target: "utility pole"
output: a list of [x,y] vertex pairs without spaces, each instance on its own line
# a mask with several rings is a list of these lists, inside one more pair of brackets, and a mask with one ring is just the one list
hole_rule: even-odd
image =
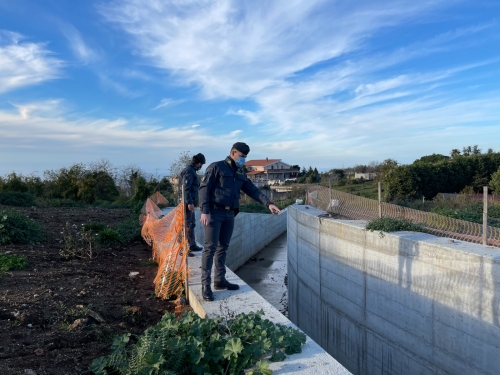
[[487,221],[488,215],[488,187],[484,185],[483,190],[483,245],[486,246],[488,245],[487,241],[488,237],[488,225]]

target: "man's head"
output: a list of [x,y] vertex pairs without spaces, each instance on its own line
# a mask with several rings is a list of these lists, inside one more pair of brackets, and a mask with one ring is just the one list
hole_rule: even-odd
[[245,143],[241,142],[236,142],[232,147],[230,152],[230,156],[235,162],[237,166],[237,167],[241,167],[245,164],[245,159],[250,151],[250,147]]
[[198,170],[202,167],[202,165],[206,163],[206,160],[203,154],[202,153],[198,153],[192,157],[192,161]]

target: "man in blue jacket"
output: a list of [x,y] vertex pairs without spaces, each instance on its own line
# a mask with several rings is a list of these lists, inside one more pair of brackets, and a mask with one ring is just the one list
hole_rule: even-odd
[[201,279],[203,300],[213,301],[214,297],[211,288],[211,270],[215,260],[214,283],[214,289],[219,290],[223,289],[232,290],[238,290],[240,285],[229,283],[225,277],[226,270],[225,266],[226,252],[232,235],[234,224],[234,218],[239,210],[240,190],[255,200],[267,206],[272,213],[280,213],[280,211],[247,177],[243,166],[250,149],[248,145],[242,142],[237,142],[232,147],[229,156],[224,160],[213,163],[209,165],[200,186],[199,192],[201,215],[200,221],[204,225],[205,241],[202,257],[202,275]]
[[[201,250],[203,249],[196,244],[194,232],[195,225],[195,214],[194,212],[195,208],[198,204],[198,192],[200,184],[199,185],[198,177],[196,172],[201,169],[202,165],[206,162],[204,155],[200,153],[192,157],[192,162],[187,167],[183,169],[179,177],[179,188],[185,190],[185,219],[186,231],[189,247],[188,256],[193,256],[192,252]],[[179,190],[181,197],[183,193]]]

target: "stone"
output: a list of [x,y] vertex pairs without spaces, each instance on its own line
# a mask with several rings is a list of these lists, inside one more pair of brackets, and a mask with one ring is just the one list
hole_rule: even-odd
[[83,318],[79,318],[81,319],[76,319],[70,327],[70,330],[73,330],[77,328],[85,325],[87,320]]
[[38,348],[33,352],[38,356],[42,356],[44,354],[44,350],[40,348]]
[[89,309],[87,312],[87,314],[98,322],[103,324],[107,322],[106,321],[101,315],[94,311]]
[[131,306],[127,308],[126,309],[126,313],[136,315],[141,315],[142,313],[140,307],[136,306]]

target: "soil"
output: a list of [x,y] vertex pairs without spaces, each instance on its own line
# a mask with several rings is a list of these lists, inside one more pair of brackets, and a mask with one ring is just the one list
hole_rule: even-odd
[[[90,220],[102,222],[111,226],[128,218],[131,211],[124,209],[75,208],[15,208],[38,222],[44,229],[48,237],[45,243],[30,245],[0,245],[0,254],[16,254],[28,259],[28,266],[22,270],[9,272],[0,277],[0,374],[35,374],[39,375],[60,374],[90,374],[88,368],[93,359],[109,354],[113,338],[117,335],[129,332],[138,336],[148,327],[157,323],[166,311],[174,312],[178,316],[191,309],[177,301],[166,301],[155,298],[153,281],[158,268],[150,259],[152,252],[148,245],[139,241],[116,248],[100,248],[96,258],[89,260],[74,258],[67,259],[61,256],[61,233],[67,222],[80,226]],[[135,277],[129,277],[130,272],[139,272]]]

